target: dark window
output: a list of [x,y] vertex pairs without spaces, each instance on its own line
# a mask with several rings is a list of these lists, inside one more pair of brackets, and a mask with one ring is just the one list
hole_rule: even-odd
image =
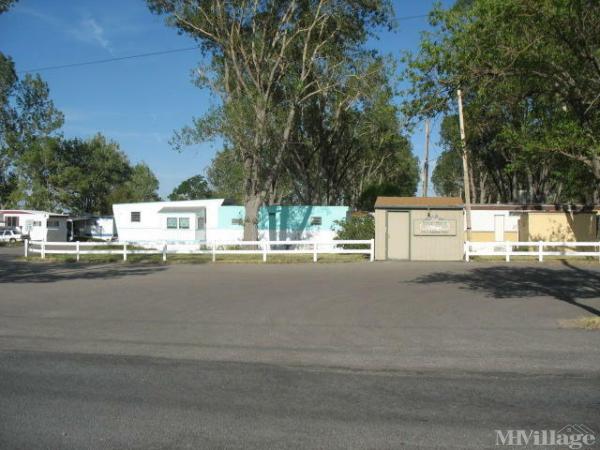
[[5,218],[5,222],[7,227],[18,227],[19,225],[19,217],[9,216]]
[[231,220],[232,225],[243,225],[243,219],[239,218],[235,218]]
[[41,227],[42,225],[41,221],[33,221],[33,226],[36,227]]
[[47,228],[59,228],[59,221],[57,220],[48,220],[47,223]]
[[182,229],[189,229],[189,218],[179,218],[179,228]]
[[131,212],[131,222],[141,222],[141,213],[139,212]]
[[313,216],[312,215],[310,224],[313,225],[321,225],[322,223],[322,218],[319,216]]
[[177,227],[177,218],[175,217],[168,217],[167,220],[167,229],[176,229]]
[[205,217],[198,217],[197,220],[197,229],[200,230],[204,230],[205,228]]

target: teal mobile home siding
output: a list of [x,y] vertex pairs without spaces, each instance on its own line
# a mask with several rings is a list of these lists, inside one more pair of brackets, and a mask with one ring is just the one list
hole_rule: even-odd
[[[336,230],[338,227],[335,222],[346,218],[349,208],[344,206],[269,206],[260,208],[259,212],[258,225],[259,230],[304,231]],[[219,229],[239,229],[243,228],[244,211],[244,206],[222,206],[219,211]],[[321,221],[320,225],[316,224],[311,224],[313,218],[319,217]]]

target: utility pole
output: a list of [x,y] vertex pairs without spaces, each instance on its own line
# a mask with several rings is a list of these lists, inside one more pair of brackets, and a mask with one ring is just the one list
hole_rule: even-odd
[[425,124],[425,146],[424,155],[423,178],[423,183],[422,196],[427,198],[428,194],[429,169],[429,152],[430,130],[430,126],[429,119],[426,119]]
[[466,221],[467,241],[471,241],[471,202],[470,193],[469,170],[466,140],[464,125],[462,97],[462,93],[459,88],[457,91],[458,100],[459,118],[462,152],[463,180],[465,197],[466,217]]

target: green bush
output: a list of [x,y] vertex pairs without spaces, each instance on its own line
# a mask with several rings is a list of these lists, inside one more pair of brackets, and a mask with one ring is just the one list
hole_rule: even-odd
[[374,239],[375,235],[374,217],[368,214],[363,215],[359,215],[353,216],[347,219],[335,222],[340,228],[335,239],[342,240],[367,240]]

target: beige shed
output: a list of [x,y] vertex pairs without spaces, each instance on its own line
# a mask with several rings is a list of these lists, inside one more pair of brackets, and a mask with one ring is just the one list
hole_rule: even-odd
[[394,259],[399,260],[419,260],[442,261],[462,260],[464,252],[463,202],[461,198],[449,197],[378,197],[375,206],[375,259],[380,260]]

